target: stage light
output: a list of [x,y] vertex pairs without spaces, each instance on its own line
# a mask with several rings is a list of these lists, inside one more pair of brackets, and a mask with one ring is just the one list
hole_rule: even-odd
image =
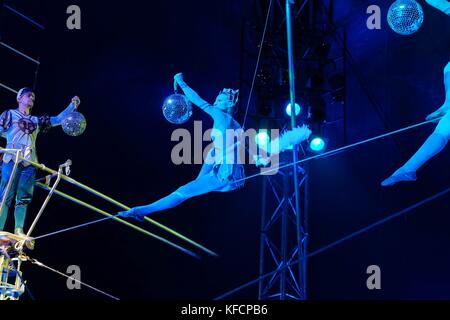
[[[299,104],[295,103],[295,116],[298,116],[300,114],[301,108]],[[286,108],[286,113],[290,118],[291,116],[292,111],[291,104],[289,103]]]
[[323,138],[319,137],[314,137],[310,142],[310,149],[315,152],[321,152],[325,149],[326,145],[325,141]]
[[269,135],[266,129],[263,129],[259,131],[255,138],[257,146],[266,146],[269,144],[270,140],[270,139]]

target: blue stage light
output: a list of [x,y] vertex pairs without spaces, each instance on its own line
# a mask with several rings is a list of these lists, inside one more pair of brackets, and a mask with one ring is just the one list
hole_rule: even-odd
[[[300,105],[296,103],[295,106],[295,114],[297,117],[300,113],[301,109]],[[286,108],[286,113],[290,118],[291,114],[291,104],[289,103]]]
[[270,140],[269,133],[268,135],[267,130],[263,129],[264,130],[260,130],[256,136],[255,140],[256,140],[257,145],[262,146],[266,146],[269,144]]
[[320,152],[324,150],[326,146],[326,144],[323,138],[319,137],[315,137],[317,138],[312,139],[310,143],[310,149],[315,152]]

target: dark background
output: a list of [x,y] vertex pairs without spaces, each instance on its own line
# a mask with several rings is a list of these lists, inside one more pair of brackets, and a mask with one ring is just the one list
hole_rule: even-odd
[[[165,97],[172,93],[173,74],[182,71],[187,82],[207,100],[212,101],[222,87],[242,88],[241,78],[251,78],[253,65],[242,66],[243,27],[252,14],[252,1],[129,1],[120,4],[104,1],[11,1],[4,1],[45,25],[46,30],[40,31],[4,10],[1,15],[2,41],[40,59],[34,114],[58,114],[75,94],[81,97],[80,111],[87,117],[87,131],[80,137],[68,137],[59,127],[38,139],[39,161],[52,169],[69,158],[73,160],[72,177],[129,206],[147,204],[169,193],[198,174],[200,165],[174,166],[169,157],[174,143],[169,140],[175,127],[162,118],[161,105]],[[43,239],[30,255],[63,272],[70,265],[80,265],[82,280],[123,299],[211,299],[258,276],[261,197],[261,178],[248,180],[245,188],[231,193],[213,193],[194,199],[168,212],[155,214],[153,218],[219,253],[220,257],[197,260],[115,222],[110,221]],[[347,28],[347,42],[354,64],[347,68],[347,133],[341,125],[324,130],[332,147],[341,147],[344,133],[348,144],[423,121],[426,115],[438,108],[444,100],[443,69],[450,58],[450,19],[420,0],[425,12],[424,26],[415,34],[406,38],[395,34],[384,18],[392,1],[335,1],[334,23]],[[446,196],[309,260],[309,299],[446,299],[450,297],[449,254],[449,202]],[[445,150],[421,170],[416,183],[381,189],[379,183],[401,165],[433,130],[431,124],[363,145],[336,156],[312,161],[310,165],[310,247],[312,251],[446,188],[450,177],[448,167],[449,151]],[[64,278],[31,265],[24,265],[24,276],[37,299],[104,299],[89,289],[69,291]],[[100,218],[98,214],[54,196],[34,234],[39,235]],[[1,48],[0,81],[16,89],[33,85],[36,65]],[[114,214],[117,208],[63,182],[62,190]],[[372,4],[380,5],[383,17],[382,30],[366,29],[366,8]],[[370,291],[366,288],[366,267],[379,264],[382,272],[382,290]],[[80,5],[82,13],[82,30],[66,29],[66,7],[72,4]],[[0,89],[1,110],[15,106],[15,95]],[[46,194],[37,188],[27,221],[35,215]],[[257,285],[231,296],[236,299],[257,299]],[[240,119],[249,98],[242,89]],[[212,125],[202,113],[196,112],[193,118]],[[147,229],[166,235],[149,224],[141,224]],[[193,130],[192,120],[181,126]],[[247,175],[256,170],[248,165]],[[361,87],[361,75],[368,88]],[[251,103],[250,114],[258,108]],[[7,226],[12,229],[11,213]],[[329,105],[330,110],[343,107]]]

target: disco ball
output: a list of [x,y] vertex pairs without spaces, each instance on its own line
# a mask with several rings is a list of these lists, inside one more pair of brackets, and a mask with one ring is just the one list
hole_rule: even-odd
[[188,121],[192,114],[192,105],[190,101],[184,95],[180,94],[173,94],[167,98],[164,102],[163,107],[163,114],[166,119],[171,123],[176,124],[180,124],[184,123]]
[[399,34],[404,35],[410,35],[416,32],[420,28],[422,24],[424,19],[424,15],[423,10],[420,4],[413,0],[396,0],[390,7],[388,13],[387,19],[389,24],[393,31]]
[[77,112],[70,112],[66,117],[61,123],[63,131],[67,134],[71,136],[79,136],[85,131],[87,123],[85,118],[81,113]]

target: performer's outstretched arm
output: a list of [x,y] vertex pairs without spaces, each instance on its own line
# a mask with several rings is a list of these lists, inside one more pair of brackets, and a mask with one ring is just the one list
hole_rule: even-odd
[[183,75],[182,73],[179,73],[174,76],[174,80],[183,91],[187,98],[194,104],[200,107],[201,106],[207,103],[207,102],[198,95],[193,89],[188,86],[184,80]]
[[446,0],[426,0],[427,3],[432,6],[450,16],[450,2]]
[[52,126],[56,126],[61,125],[62,121],[66,118],[68,114],[74,111],[80,104],[81,103],[79,97],[77,96],[75,96],[72,100],[70,104],[66,107],[66,109],[56,116],[52,117],[50,117],[50,121]]
[[182,73],[179,73],[174,76],[174,80],[183,91],[187,98],[194,104],[199,107],[204,111],[214,118],[214,116],[218,116],[221,112],[215,108],[211,106],[211,104],[206,101],[199,96],[193,89],[188,86],[184,80],[183,75]]

